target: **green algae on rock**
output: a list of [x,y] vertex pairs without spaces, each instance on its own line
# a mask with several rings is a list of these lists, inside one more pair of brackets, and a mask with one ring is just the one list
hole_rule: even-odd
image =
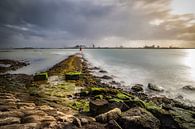
[[80,73],[82,72],[68,72],[66,73],[65,74],[65,79],[68,80],[79,80],[80,79],[82,74]]
[[36,73],[34,76],[34,81],[41,81],[48,80],[48,73],[46,72],[42,72],[40,73]]

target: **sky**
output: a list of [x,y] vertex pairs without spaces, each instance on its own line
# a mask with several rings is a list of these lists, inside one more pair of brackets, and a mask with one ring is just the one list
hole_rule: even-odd
[[83,44],[89,46],[93,44],[97,46],[118,46],[122,45],[127,46],[138,46],[154,44],[156,43],[162,46],[170,46],[195,47],[195,8],[192,6],[195,5],[195,0],[13,0],[0,0],[0,48],[31,47],[64,47],[73,46],[79,44]]

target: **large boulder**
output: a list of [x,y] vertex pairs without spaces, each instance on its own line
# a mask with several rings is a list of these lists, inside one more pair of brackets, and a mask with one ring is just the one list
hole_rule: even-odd
[[105,113],[107,111],[108,101],[104,99],[98,99],[96,100],[91,100],[89,104],[90,110],[90,112],[94,114],[95,115],[102,114],[100,113]]
[[180,129],[178,123],[177,123],[169,112],[165,110],[160,107],[156,106],[154,103],[150,102],[149,103],[145,103],[146,108],[145,106],[145,108],[150,112],[157,118],[159,119],[161,124],[160,127],[162,129]]
[[121,115],[121,110],[118,108],[114,108],[116,109],[113,109],[105,113],[99,115],[95,117],[97,122],[106,123],[110,121],[110,120],[114,120],[118,119]]
[[136,108],[132,108],[122,114],[122,116],[119,120],[119,122],[120,126],[124,129],[130,129],[128,128],[135,129],[159,129],[160,123],[160,121],[149,112],[143,108],[137,107]]
[[165,90],[163,89],[160,87],[158,87],[158,86],[151,83],[148,83],[148,88],[151,90],[159,92],[161,92]]
[[172,108],[172,110],[170,110],[171,115],[175,121],[176,122],[177,122],[180,128],[183,129],[195,129],[195,113],[194,111],[186,110],[181,108],[177,108],[176,107]]

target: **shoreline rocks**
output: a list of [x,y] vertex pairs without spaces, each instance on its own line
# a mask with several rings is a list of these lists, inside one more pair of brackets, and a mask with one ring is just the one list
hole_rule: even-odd
[[160,87],[158,87],[158,86],[151,83],[148,83],[148,89],[159,92],[163,92],[165,90],[163,89]]
[[[86,129],[129,129],[131,126],[131,129],[194,129],[195,109],[171,99],[164,97],[161,98],[157,97],[149,98],[143,91],[143,85],[138,84],[133,87],[130,92],[125,91],[121,89],[111,87],[112,85],[101,83],[100,78],[95,78],[95,76],[91,75],[85,61],[83,61],[81,66],[80,57],[70,56],[69,58],[57,64],[48,71],[49,76],[63,76],[65,71],[65,73],[77,70],[83,71],[83,79],[79,80],[72,80],[70,81],[60,80],[60,84],[50,85],[50,81],[40,81],[36,82],[32,80],[32,76],[22,75],[6,75],[0,76],[0,82],[5,85],[0,87],[4,93],[0,93],[0,100],[2,100],[0,104],[4,109],[0,112],[0,116],[4,120],[4,118],[11,118],[8,120],[13,120],[14,122],[10,124],[3,124],[0,128],[4,129],[15,128],[49,128],[55,129],[70,128],[79,129],[77,128]],[[159,92],[160,91],[158,87],[152,86],[152,89]],[[34,92],[33,96],[29,93],[33,91]],[[15,116],[18,119],[14,121]],[[76,93],[75,90],[80,88]],[[11,106],[15,107],[12,110]],[[8,107],[5,107],[7,103]],[[72,96],[70,100],[70,96]]]
[[184,90],[193,91],[195,91],[195,87],[191,86],[192,85],[188,85],[181,88]]
[[143,92],[144,91],[143,86],[142,84],[137,84],[133,86],[132,85],[131,90],[134,92]]
[[0,73],[4,73],[8,71],[13,71],[23,67],[29,65],[29,63],[21,61],[14,60],[4,59],[0,59],[0,64],[3,64],[1,65],[0,66]]
[[142,108],[138,107],[139,108],[135,107],[137,108],[132,108],[122,114],[121,118],[119,119],[119,123],[123,129],[129,129],[129,126],[132,129],[159,129],[160,125],[160,121],[149,112],[146,110]]

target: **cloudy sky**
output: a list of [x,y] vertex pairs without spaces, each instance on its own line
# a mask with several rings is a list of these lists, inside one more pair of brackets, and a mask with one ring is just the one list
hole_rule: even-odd
[[112,46],[126,45],[129,46],[138,46],[141,44],[149,44],[158,42],[162,45],[176,45],[195,47],[195,8],[192,6],[195,5],[195,0],[0,0],[0,47],[61,47],[72,46],[78,44],[85,44],[90,46],[93,44],[97,45]]

